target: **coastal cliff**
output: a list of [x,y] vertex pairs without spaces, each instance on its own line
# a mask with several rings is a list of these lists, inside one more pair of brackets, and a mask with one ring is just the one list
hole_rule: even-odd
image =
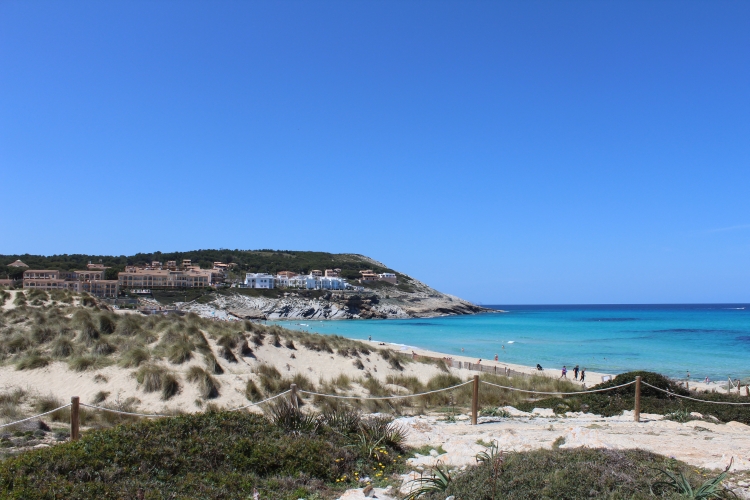
[[232,289],[202,297],[192,301],[175,303],[182,310],[194,312],[204,317],[234,317],[240,319],[354,319],[431,317],[445,315],[473,314],[489,310],[454,296],[442,293],[413,278],[408,283],[408,287],[399,287],[382,282],[366,286],[364,291],[351,292],[331,291],[277,291],[278,296],[263,295],[254,290]]

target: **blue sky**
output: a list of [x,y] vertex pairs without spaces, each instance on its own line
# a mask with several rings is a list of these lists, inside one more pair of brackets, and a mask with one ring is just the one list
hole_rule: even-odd
[[116,254],[208,248],[271,248],[363,253],[448,292],[482,303],[585,303],[750,302],[750,2],[532,2],[359,1],[355,2],[46,2],[0,1],[0,172],[1,180],[0,253],[93,253]]

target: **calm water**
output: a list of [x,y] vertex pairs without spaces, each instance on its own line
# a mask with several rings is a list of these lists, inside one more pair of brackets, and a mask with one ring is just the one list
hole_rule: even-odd
[[398,320],[280,321],[282,326],[325,334],[335,334],[354,339],[366,339],[370,335],[375,340],[424,348],[455,355],[463,355],[490,360],[497,352],[501,361],[534,366],[537,362],[546,368],[579,365],[590,370],[616,373],[637,369],[657,371],[673,377],[684,378],[688,369],[693,379],[702,379],[708,375],[712,380],[750,376],[750,304],[712,304],[705,305],[529,306],[488,306],[509,312],[443,318]]

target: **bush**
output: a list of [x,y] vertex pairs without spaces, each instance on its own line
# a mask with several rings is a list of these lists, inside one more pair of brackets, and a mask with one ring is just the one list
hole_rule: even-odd
[[[354,484],[355,471],[363,475],[379,464],[373,457],[360,456],[349,440],[333,432],[311,433],[287,432],[258,415],[239,412],[210,412],[151,420],[142,420],[133,424],[87,433],[79,441],[66,443],[12,457],[0,463],[0,497],[36,500],[53,496],[52,492],[63,498],[251,498],[255,489],[262,499],[337,498],[346,486]],[[396,466],[386,457],[396,457],[394,451],[381,460],[389,475]]]
[[[646,413],[679,415],[683,413],[697,412],[707,416],[713,416],[723,422],[736,421],[750,425],[750,414],[745,407],[737,405],[722,405],[684,399],[675,397],[642,384],[641,393],[641,412]],[[566,411],[578,411],[586,407],[589,412],[606,416],[620,415],[625,410],[633,410],[635,397],[634,384],[610,391],[576,396],[555,397],[516,405],[519,410],[530,411],[533,407],[550,408],[559,413]],[[643,381],[676,394],[686,395],[706,401],[729,402],[746,402],[746,398],[740,396],[717,393],[692,393],[681,387],[662,375],[650,372],[639,371],[620,374],[611,381],[592,387],[597,389],[616,386],[634,380],[636,375],[640,375]]]
[[[551,499],[605,498],[612,499],[647,499],[655,496],[651,491],[655,478],[655,470],[669,465],[673,465],[694,478],[697,477],[687,465],[642,450],[619,450],[579,448],[568,450],[540,450],[529,452],[498,455],[495,460],[488,460],[453,478],[445,492],[429,494],[423,497],[427,500],[441,499],[451,495],[462,499],[485,500],[500,498],[512,500],[538,498]],[[669,492],[660,498],[679,498]]]

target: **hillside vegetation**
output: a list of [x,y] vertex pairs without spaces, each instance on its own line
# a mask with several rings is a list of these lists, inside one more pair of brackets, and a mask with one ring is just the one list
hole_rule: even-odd
[[[19,258],[33,269],[71,270],[84,269],[89,262],[98,263],[122,271],[128,265],[145,265],[155,261],[165,262],[172,260],[180,262],[184,259],[191,259],[192,263],[206,269],[212,268],[215,261],[236,264],[232,271],[235,275],[244,277],[245,272],[260,272],[275,273],[286,270],[301,273],[308,273],[314,269],[322,270],[340,268],[342,277],[349,279],[356,279],[360,277],[359,271],[369,269],[379,273],[386,272],[397,272],[382,264],[362,255],[354,254],[336,254],[324,252],[280,250],[212,250],[208,249],[182,252],[165,252],[143,253],[127,256],[110,256],[104,255],[68,254],[48,256],[34,255],[0,255],[0,278],[7,274],[13,277],[22,277],[23,268],[6,267]],[[399,278],[409,281],[407,276],[399,274]]]

